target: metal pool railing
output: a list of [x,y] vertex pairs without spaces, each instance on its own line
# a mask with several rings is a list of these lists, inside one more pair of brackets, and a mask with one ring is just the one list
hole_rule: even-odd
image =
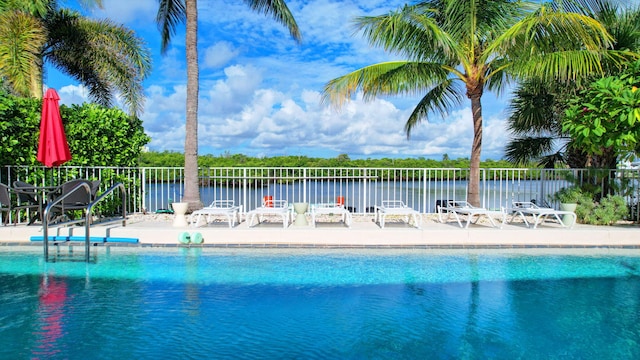
[[[318,203],[336,201],[338,196],[344,197],[345,203],[353,213],[362,214],[369,213],[384,200],[400,200],[422,213],[436,213],[436,203],[448,200],[466,200],[469,170],[456,168],[265,168],[234,167],[230,168],[199,168],[200,196],[204,205],[211,203],[214,199],[234,201],[248,211],[260,205],[264,196],[296,202]],[[614,193],[622,195],[637,215],[638,187],[639,172],[635,169],[594,170],[590,169],[545,169],[487,168],[481,170],[480,195],[482,206],[497,209],[508,205],[513,201],[529,201],[533,199],[556,206],[549,197],[560,189],[578,183],[587,185],[603,194]],[[23,180],[40,186],[60,184],[67,180],[77,178],[100,179],[104,190],[117,182],[122,182],[127,190],[128,212],[155,212],[170,208],[170,203],[181,201],[184,188],[183,167],[114,168],[110,167],[66,167],[54,168],[6,166],[1,168],[0,181],[9,185],[16,180]]]

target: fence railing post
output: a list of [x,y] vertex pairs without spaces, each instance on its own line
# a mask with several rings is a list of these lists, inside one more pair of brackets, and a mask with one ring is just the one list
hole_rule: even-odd
[[367,207],[366,205],[368,201],[368,181],[369,181],[367,168],[366,170],[366,167],[363,171],[363,189],[362,194],[363,192],[361,208],[364,209],[363,213],[367,213]]
[[307,169],[305,168],[303,168],[303,197],[302,202],[306,203],[307,201]]
[[243,168],[242,183],[242,190],[243,208],[242,210],[246,212],[247,210],[247,204],[249,204],[248,200],[248,183],[247,168]]
[[148,209],[147,210],[146,196],[147,192],[146,183],[146,171],[144,168],[140,168],[140,172],[139,170],[141,184],[140,189],[141,187],[141,191],[142,210],[146,212]]

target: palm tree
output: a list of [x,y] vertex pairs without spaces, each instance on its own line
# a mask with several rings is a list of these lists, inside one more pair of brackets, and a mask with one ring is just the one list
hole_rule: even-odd
[[[156,19],[161,33],[162,39],[161,50],[165,53],[178,24],[186,21],[186,46],[187,78],[185,144],[185,162],[184,171],[185,175],[184,190],[182,201],[189,203],[188,212],[202,207],[199,190],[198,173],[198,148],[197,125],[199,82],[198,57],[197,50],[197,0],[160,0],[159,8]],[[254,10],[271,15],[274,19],[288,28],[292,37],[299,41],[301,37],[298,27],[284,0],[244,0]]]
[[599,23],[584,15],[556,10],[533,2],[502,0],[427,0],[411,6],[407,5],[386,15],[357,18],[356,24],[371,44],[406,57],[408,60],[387,62],[371,65],[330,81],[324,87],[324,100],[339,106],[358,90],[362,91],[364,99],[369,100],[379,95],[424,94],[403,127],[407,135],[432,112],[436,111],[444,116],[455,107],[460,105],[465,95],[471,102],[474,135],[471,151],[469,184],[467,198],[472,205],[480,205],[479,183],[482,136],[482,95],[485,90],[500,92],[511,81],[523,76],[540,78],[569,79],[589,73],[600,67],[599,52],[610,44],[610,36]]
[[[616,165],[616,158],[594,159],[572,145],[569,136],[562,133],[561,124],[570,99],[576,97],[580,89],[594,77],[590,77],[580,82],[565,83],[551,82],[541,82],[535,79],[531,79],[521,82],[515,91],[509,107],[511,113],[508,119],[508,128],[514,137],[506,145],[505,154],[506,159],[517,164],[524,164],[536,161],[543,167],[552,168],[559,164],[565,164],[573,168],[582,168],[590,164],[601,164],[608,167]],[[640,8],[622,10],[610,1],[598,1],[593,12],[587,10],[586,14],[601,22],[614,39],[613,50],[620,52],[628,50],[635,53],[636,58],[640,49]],[[605,62],[605,75],[612,75],[619,72],[619,64],[615,63],[609,65]]]
[[537,161],[538,165],[547,168],[553,168],[558,164],[566,164],[574,168],[584,168],[586,161],[586,155],[576,148],[570,146],[569,137],[562,132],[562,120],[570,99],[576,96],[584,81],[563,83],[541,81],[537,79],[529,79],[521,82],[514,91],[513,96],[508,108],[510,115],[507,121],[507,128],[513,137],[507,144],[505,148],[505,158],[512,163],[524,165]]
[[[90,100],[105,106],[111,106],[116,93],[120,94],[132,115],[137,115],[142,111],[143,95],[142,82],[150,70],[151,63],[149,50],[145,47],[143,41],[130,30],[107,20],[93,20],[82,16],[77,12],[58,8],[55,0],[13,0],[0,3],[0,75],[13,93],[20,96],[32,96],[41,99],[43,92],[44,63],[49,63],[57,69],[73,78],[88,89]],[[102,1],[93,1],[100,6]]]

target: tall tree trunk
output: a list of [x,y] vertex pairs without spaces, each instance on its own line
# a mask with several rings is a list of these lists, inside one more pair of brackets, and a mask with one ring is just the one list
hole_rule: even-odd
[[31,94],[34,98],[41,99],[43,98],[43,83],[42,70],[43,66],[40,61],[40,63],[34,66],[34,70],[31,74],[30,82]]
[[482,141],[482,115],[481,94],[474,94],[470,96],[474,130],[474,134],[471,152],[470,165],[470,173],[467,200],[472,206],[480,206],[480,164]]
[[186,111],[185,144],[184,191],[182,202],[189,202],[189,211],[201,208],[202,204],[200,199],[198,175],[198,139],[197,132],[198,122],[197,118],[198,112],[199,80],[197,43],[197,0],[185,0],[186,27],[186,44],[187,78]]
[[567,165],[571,168],[583,168],[587,167],[587,161],[589,160],[589,156],[582,150],[574,147],[568,147],[565,153],[565,161]]

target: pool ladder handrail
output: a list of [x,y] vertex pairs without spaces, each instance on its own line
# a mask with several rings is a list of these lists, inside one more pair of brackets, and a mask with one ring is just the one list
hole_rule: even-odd
[[[64,225],[70,225],[84,222],[85,226],[85,260],[89,263],[90,253],[90,228],[92,224],[92,211],[95,205],[97,204],[117,189],[119,189],[121,193],[122,203],[122,219],[118,218],[115,218],[108,221],[101,221],[100,224],[122,221],[122,227],[126,226],[126,190],[122,182],[120,182],[115,184],[87,205],[84,213],[84,217],[76,220],[65,222]],[[50,211],[52,207],[58,204],[70,195],[84,187],[89,193],[91,190],[88,183],[81,183],[66,194],[49,203],[43,212],[43,243],[45,262],[48,262],[48,232]]]

